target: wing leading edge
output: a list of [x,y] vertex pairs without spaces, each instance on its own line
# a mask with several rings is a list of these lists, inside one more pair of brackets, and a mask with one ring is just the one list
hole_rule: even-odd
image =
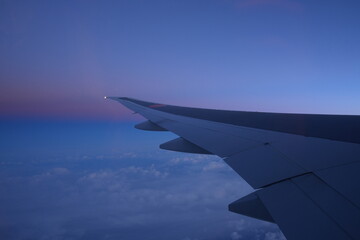
[[332,115],[294,114],[247,112],[203,109],[181,107],[141,101],[129,98],[109,97],[129,108],[149,120],[137,125],[138,129],[154,131],[170,131],[176,134],[180,138],[161,144],[161,148],[175,151],[217,155],[221,158],[250,184],[256,191],[230,204],[229,210],[238,213],[263,220],[277,223],[288,239],[360,239],[360,174],[360,116]]

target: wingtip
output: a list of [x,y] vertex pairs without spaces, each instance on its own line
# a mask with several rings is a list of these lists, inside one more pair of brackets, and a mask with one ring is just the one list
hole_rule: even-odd
[[118,97],[104,96],[104,99],[119,100],[125,100],[128,98],[124,97]]

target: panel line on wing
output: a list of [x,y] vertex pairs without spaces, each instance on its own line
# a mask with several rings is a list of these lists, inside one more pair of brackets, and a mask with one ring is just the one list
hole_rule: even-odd
[[344,194],[334,187],[329,183],[322,177],[321,176],[316,170],[314,173],[314,175],[316,175],[319,179],[321,181],[334,191],[336,192],[349,202],[351,204],[355,207],[360,210],[360,206],[359,206]]
[[[351,239],[354,239],[349,232],[340,225],[336,219],[332,216],[311,197],[296,181],[295,181],[293,177],[292,179],[288,180],[293,183],[309,200],[318,208],[334,223]],[[306,175],[311,176],[315,177],[314,174],[308,174]],[[316,178],[318,179],[317,176]],[[327,187],[327,184],[326,185]]]
[[309,172],[309,170],[308,170],[302,166],[296,161],[290,157],[288,156],[280,150],[275,147],[274,145],[270,144],[269,144],[272,149],[280,154],[290,162],[294,164],[305,171],[305,172]]

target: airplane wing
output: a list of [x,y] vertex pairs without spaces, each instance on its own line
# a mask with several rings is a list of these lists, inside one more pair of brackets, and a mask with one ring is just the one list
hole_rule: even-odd
[[256,190],[252,193],[228,205],[230,211],[278,224],[287,239],[360,239],[360,116],[340,115],[294,114],[215,110],[183,107],[147,102],[129,98],[117,97],[110,97],[149,120],[134,126],[139,129],[153,131],[171,131],[180,137],[160,145],[160,148],[174,151],[205,154],[213,154],[219,156],[235,171]]

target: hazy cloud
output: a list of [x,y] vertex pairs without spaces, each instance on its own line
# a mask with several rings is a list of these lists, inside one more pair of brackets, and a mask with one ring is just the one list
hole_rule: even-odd
[[166,155],[171,160],[151,158],[149,153],[115,157],[81,156],[71,161],[56,161],[17,165],[18,171],[13,175],[1,175],[0,180],[4,188],[0,189],[0,208],[2,219],[0,223],[0,233],[3,239],[23,239],[27,238],[44,239],[281,239],[281,235],[276,225],[251,219],[227,211],[227,204],[252,191],[250,187],[218,158],[211,156],[183,155],[174,154]]

